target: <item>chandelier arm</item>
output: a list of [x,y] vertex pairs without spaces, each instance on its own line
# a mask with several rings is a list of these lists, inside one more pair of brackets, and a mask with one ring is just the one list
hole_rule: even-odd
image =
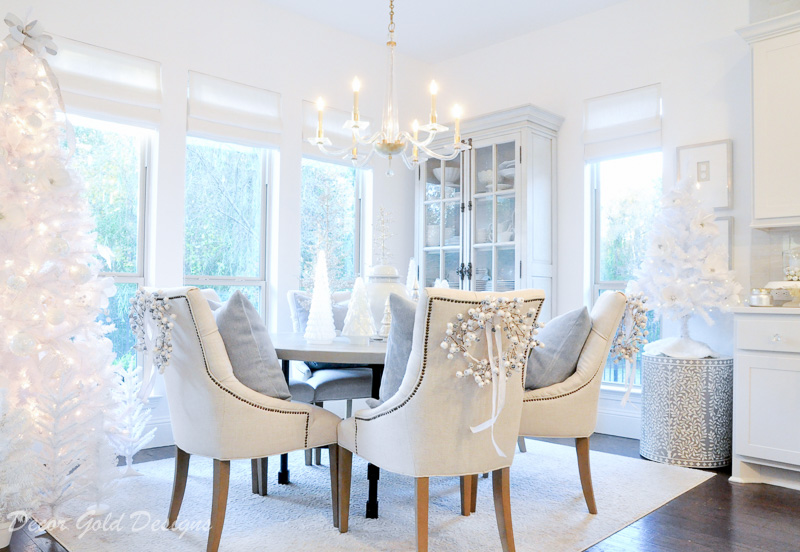
[[363,159],[359,160],[353,161],[353,165],[355,168],[359,168],[365,166],[370,160],[373,156],[376,150],[372,149],[371,149],[369,153]]
[[420,145],[419,148],[427,155],[436,159],[446,161],[453,160],[461,153],[461,149],[454,149],[453,154],[442,154],[435,152],[426,146]]
[[352,146],[347,147],[339,150],[329,150],[325,145],[321,144],[317,144],[319,150],[327,155],[335,157],[343,157],[352,152]]
[[380,136],[382,135],[382,131],[378,131],[367,139],[363,139],[357,131],[358,130],[354,129],[353,134],[358,144],[363,145],[370,145],[377,141]]
[[429,145],[433,140],[437,132],[435,131],[430,132],[427,137],[423,140],[415,140],[407,131],[403,131],[402,134],[406,139],[410,143],[419,147],[424,147]]
[[401,156],[405,166],[410,170],[414,170],[416,163],[412,162],[408,157],[405,150],[402,151]]

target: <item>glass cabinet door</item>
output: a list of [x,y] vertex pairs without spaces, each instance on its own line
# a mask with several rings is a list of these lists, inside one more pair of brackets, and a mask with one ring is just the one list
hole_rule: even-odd
[[421,169],[422,184],[424,189],[423,214],[424,226],[422,230],[421,280],[420,287],[432,287],[437,279],[447,280],[449,287],[458,289],[461,283],[459,271],[463,262],[462,253],[463,217],[462,213],[463,195],[461,160],[457,158],[449,161],[428,160]]
[[517,142],[513,140],[500,143],[476,144],[471,153],[473,157],[471,211],[472,237],[470,247],[472,270],[471,288],[475,291],[509,291],[516,288],[517,247],[516,220]]

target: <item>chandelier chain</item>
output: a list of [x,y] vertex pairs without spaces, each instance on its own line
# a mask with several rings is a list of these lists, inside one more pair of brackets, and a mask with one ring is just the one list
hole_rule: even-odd
[[395,24],[393,20],[394,12],[394,0],[390,0],[390,22],[388,26],[388,29],[390,33],[394,33],[395,28]]

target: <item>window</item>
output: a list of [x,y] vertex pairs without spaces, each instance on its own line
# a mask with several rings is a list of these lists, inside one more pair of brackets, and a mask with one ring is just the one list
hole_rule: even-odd
[[129,300],[144,281],[144,214],[150,135],[148,131],[136,127],[71,116],[75,131],[76,144],[71,166],[84,179],[89,204],[96,223],[97,243],[102,256],[102,275],[115,277],[117,293],[110,300],[108,314],[116,329],[108,335],[112,342],[116,357],[115,364],[128,364],[135,355],[134,340],[128,321]]
[[[648,230],[659,209],[662,190],[662,154],[661,151],[598,161],[587,165],[594,195],[594,298],[607,290],[624,290],[644,258],[648,244]],[[624,383],[624,365],[607,362],[603,382]],[[660,334],[660,320],[650,312],[648,328],[650,340],[658,339]],[[636,374],[636,384],[640,383],[640,373]],[[640,367],[640,358],[637,362],[637,373]]]
[[360,242],[361,218],[360,196],[363,171],[347,166],[305,158],[302,161],[301,216],[301,289],[311,289],[313,285],[314,264],[319,250],[323,249],[326,254],[331,292],[351,289],[355,278],[360,272]]
[[263,315],[266,273],[266,194],[270,164],[273,154],[272,150],[191,137],[187,137],[185,203],[185,242],[184,271],[186,284],[214,288],[224,301],[236,290],[241,290]]

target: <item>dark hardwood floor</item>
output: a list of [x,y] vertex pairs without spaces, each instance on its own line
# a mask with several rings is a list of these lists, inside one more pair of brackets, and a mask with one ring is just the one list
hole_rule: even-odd
[[[756,484],[742,485],[728,482],[729,469],[715,470],[715,476],[589,549],[592,552],[618,552],[622,551],[651,552],[724,552],[733,551],[800,552],[800,492],[773,486]],[[45,535],[41,537],[26,528],[14,534],[10,548],[0,552],[66,552],[63,548]],[[639,444],[637,440],[595,434],[591,440],[591,449],[631,457],[638,457]],[[168,458],[174,455],[172,446],[142,451],[135,459],[136,463]],[[545,440],[570,446],[572,440]]]

